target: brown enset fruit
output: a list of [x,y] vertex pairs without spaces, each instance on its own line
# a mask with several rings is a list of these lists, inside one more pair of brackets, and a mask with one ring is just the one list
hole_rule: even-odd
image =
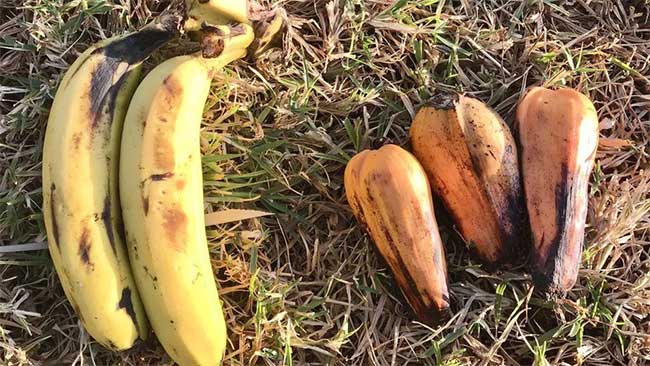
[[386,145],[377,150],[366,150],[353,157],[349,162],[345,171],[345,188],[348,201],[356,218],[369,234],[381,254],[392,271],[395,279],[406,299],[420,320],[429,324],[435,324],[448,316],[449,299],[448,294],[446,265],[443,247],[433,209],[432,197],[426,175],[419,163],[409,152],[395,145]]
[[441,199],[463,238],[469,245],[472,251],[488,264],[503,263],[516,263],[525,261],[527,230],[525,207],[520,179],[516,144],[508,127],[497,113],[479,100],[464,96],[441,95],[434,101],[434,105],[422,107],[416,115],[411,127],[410,134],[413,152],[427,173],[433,191]]
[[553,90],[536,87],[529,90],[519,103],[516,114],[521,153],[523,181],[532,234],[533,245],[531,258],[532,274],[537,285],[551,294],[560,295],[571,289],[577,280],[581,257],[588,202],[588,186],[590,173],[593,169],[599,134],[597,113],[591,101],[584,95],[572,89]]

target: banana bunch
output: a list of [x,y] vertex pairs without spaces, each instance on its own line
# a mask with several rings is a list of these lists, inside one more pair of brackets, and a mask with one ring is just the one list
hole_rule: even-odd
[[218,26],[213,30],[219,35],[213,48],[220,51],[219,55],[211,58],[198,54],[175,57],[164,62],[149,73],[137,89],[127,112],[122,138],[120,168],[120,193],[130,260],[136,282],[153,329],[168,354],[181,365],[218,365],[226,347],[226,327],[214,279],[207,246],[203,210],[203,190],[200,147],[200,125],[213,74],[227,64],[246,55],[246,49],[254,39],[252,27],[244,24],[234,26]]
[[51,256],[67,297],[87,330],[97,341],[106,347],[117,350],[129,348],[138,337],[145,338],[147,334],[147,321],[131,272],[123,240],[118,189],[118,162],[122,124],[132,95],[140,79],[141,64],[151,53],[173,37],[176,32],[175,20],[167,17],[162,22],[150,25],[138,32],[100,42],[92,46],[77,59],[66,73],[56,94],[50,113],[44,143],[43,170],[43,209]]
[[[203,52],[171,58],[156,67],[142,80],[140,71],[142,62],[154,51],[176,35],[181,18],[169,16],[134,33],[97,43],[81,55],[65,74],[52,105],[44,142],[43,175],[44,217],[52,258],[66,295],[84,326],[93,338],[108,349],[121,350],[131,347],[137,339],[147,338],[149,322],[166,351],[180,365],[219,365],[226,348],[226,327],[210,260],[204,224],[200,139],[200,125],[212,78],[225,65],[245,56],[255,36],[248,22],[248,2],[213,1],[188,2],[188,21],[199,21]],[[225,25],[233,20],[242,23]]]

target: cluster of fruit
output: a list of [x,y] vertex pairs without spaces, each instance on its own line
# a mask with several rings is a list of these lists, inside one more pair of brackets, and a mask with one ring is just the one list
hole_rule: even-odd
[[[226,327],[211,266],[205,231],[200,142],[200,126],[213,75],[226,64],[245,56],[255,37],[253,29],[249,24],[247,0],[187,0],[184,30],[196,32],[202,39],[202,52],[167,59],[141,79],[141,63],[157,49],[181,32],[181,16],[166,16],[134,33],[105,40],[90,47],[69,68],[59,86],[49,116],[44,145],[43,168],[43,191],[44,215],[50,252],[65,293],[85,328],[95,340],[110,349],[119,350],[130,348],[137,339],[147,337],[149,322],[167,353],[180,365],[219,365],[226,347]],[[266,26],[256,43],[257,51],[278,29],[275,18],[272,27]]]
[[524,253],[530,252],[530,266],[535,283],[552,297],[564,294],[575,285],[580,265],[587,208],[588,183],[598,144],[599,127],[595,108],[586,96],[572,89],[552,90],[535,86],[519,102],[516,114],[518,147],[507,125],[497,113],[478,100],[463,96],[442,95],[434,101],[434,106],[420,108],[410,128],[413,155],[396,145],[386,145],[375,151],[363,151],[351,159],[345,171],[346,195],[358,222],[365,228],[390,267],[406,299],[420,319],[428,323],[436,323],[449,315],[449,297],[445,256],[434,213],[431,190],[439,197],[455,222],[459,232],[475,254],[490,267],[503,263],[523,262]]
[[[181,365],[219,365],[226,347],[226,328],[209,257],[204,224],[200,140],[200,123],[213,75],[225,65],[245,56],[256,37],[249,21],[247,0],[187,0],[184,30],[198,33],[202,39],[202,52],[167,59],[141,79],[141,62],[180,32],[180,17],[166,16],[139,31],[97,43],[82,54],[64,75],[51,108],[44,145],[43,170],[43,207],[51,255],[66,295],[88,332],[101,344],[115,350],[130,348],[138,338],[146,338],[149,322],[167,353]],[[345,172],[345,191],[354,213],[386,259],[410,305],[422,320],[433,323],[448,313],[449,303],[445,257],[433,209],[432,190],[440,197],[457,224],[460,234],[487,264],[512,261],[532,238],[532,273],[540,285],[554,294],[571,289],[577,277],[587,206],[587,187],[599,136],[595,108],[585,96],[569,88],[556,91],[535,87],[524,96],[518,107],[519,150],[506,124],[494,111],[475,99],[459,96],[436,101],[436,107],[422,107],[410,128],[414,156],[394,144],[358,154],[350,161]],[[278,16],[262,30],[255,43],[256,51],[263,49],[282,25]]]

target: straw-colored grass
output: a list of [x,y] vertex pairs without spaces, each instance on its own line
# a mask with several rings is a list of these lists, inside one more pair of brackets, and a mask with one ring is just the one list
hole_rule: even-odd
[[[215,80],[203,126],[205,197],[209,212],[226,208],[253,208],[274,212],[274,216],[208,228],[210,249],[229,327],[229,341],[225,365],[650,365],[650,168],[650,6],[642,0],[528,0],[366,0],[314,1],[288,0],[262,5],[285,9],[287,27],[280,46],[256,59],[234,64]],[[565,299],[548,303],[535,292],[525,269],[488,273],[471,257],[442,210],[438,215],[447,253],[454,317],[442,326],[430,328],[414,321],[390,274],[353,218],[344,196],[342,174],[346,161],[358,151],[388,142],[406,144],[410,122],[415,110],[439,90],[465,92],[489,104],[511,124],[518,97],[529,85],[572,86],[593,98],[601,123],[601,139],[590,191],[586,244],[579,282]],[[167,1],[121,0],[1,0],[0,5],[0,246],[46,241],[41,210],[41,153],[48,110],[62,74],[81,52],[94,41],[140,27],[168,7]],[[65,298],[47,250],[0,253],[0,365],[171,365],[171,361],[154,338],[119,354],[108,351],[89,339]],[[150,60],[148,68],[169,56],[183,53],[196,46],[184,38],[167,46]]]

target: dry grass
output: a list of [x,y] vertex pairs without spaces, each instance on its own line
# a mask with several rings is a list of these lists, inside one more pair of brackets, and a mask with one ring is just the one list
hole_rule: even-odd
[[[368,0],[315,1],[287,0],[274,3],[286,11],[288,25],[281,46],[256,60],[234,64],[215,83],[203,131],[205,193],[210,211],[233,207],[265,209],[277,215],[237,224],[209,228],[210,247],[230,329],[226,365],[650,365],[650,166],[650,5],[641,1],[574,0],[570,1]],[[516,103],[525,87],[539,84],[576,87],[594,99],[602,126],[597,168],[592,177],[586,247],[579,283],[565,300],[550,304],[533,292],[529,276],[523,271],[488,273],[470,258],[442,211],[439,215],[447,252],[455,316],[444,326],[430,328],[413,321],[390,275],[355,222],[345,200],[342,182],[343,165],[355,152],[390,141],[405,145],[411,116],[437,89],[463,91],[491,104],[511,124]],[[0,245],[45,241],[41,212],[40,163],[44,128],[51,99],[64,70],[86,46],[98,39],[141,26],[169,5],[165,2],[136,0],[103,1],[1,0],[0,15]],[[64,296],[46,250],[0,254],[0,364],[167,365],[171,363],[154,337],[126,352],[112,354],[93,342],[82,329]],[[187,49],[183,39],[156,55],[152,63]]]

